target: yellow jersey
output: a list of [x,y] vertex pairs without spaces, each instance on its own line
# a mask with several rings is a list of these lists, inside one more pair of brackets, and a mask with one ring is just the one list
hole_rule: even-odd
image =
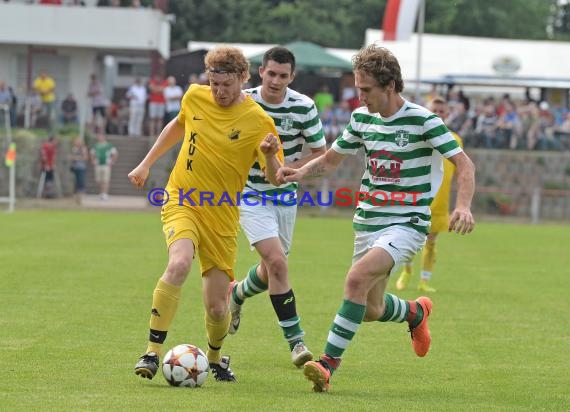
[[[55,90],[55,81],[50,77],[46,76],[45,78],[39,77],[35,79],[34,84],[34,89],[41,93],[41,98],[43,103],[49,103],[55,100],[54,88]],[[47,94],[42,94],[50,91],[48,90],[53,90]]]
[[[452,182],[455,171],[455,166],[452,162],[445,158],[443,159],[443,167],[444,171],[441,185],[430,206],[432,216],[437,215],[442,215],[447,216],[449,212],[450,195]],[[462,139],[454,132],[451,133],[460,146],[463,147]]]
[[[235,236],[238,230],[240,197],[250,169],[256,159],[265,169],[265,157],[260,149],[260,144],[269,132],[278,136],[273,119],[248,95],[241,103],[228,107],[221,107],[214,100],[209,86],[193,84],[182,98],[181,108],[177,119],[186,129],[183,143],[166,188],[170,196],[169,203],[189,208],[204,224],[220,235],[225,236]],[[277,156],[283,163],[283,153],[282,148]]]

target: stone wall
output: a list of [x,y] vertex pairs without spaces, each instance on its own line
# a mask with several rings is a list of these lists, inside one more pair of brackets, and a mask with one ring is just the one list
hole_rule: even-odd
[[472,149],[467,152],[477,167],[476,177],[477,187],[473,210],[478,213],[509,215],[525,218],[533,217],[532,202],[533,196],[539,196],[538,211],[538,217],[546,219],[561,219],[570,220],[570,152],[516,151],[507,150],[495,151],[479,149]]
[[[472,209],[475,214],[510,216],[526,219],[532,219],[532,203],[533,195],[540,195],[537,211],[540,219],[570,220],[570,152],[556,152],[471,149],[467,152],[476,165],[476,183],[477,187]],[[358,189],[363,170],[363,156],[361,152],[359,155],[347,157],[336,172],[324,182],[322,180],[302,184],[300,188],[311,191],[315,200],[315,192],[319,190],[334,191],[339,188]]]

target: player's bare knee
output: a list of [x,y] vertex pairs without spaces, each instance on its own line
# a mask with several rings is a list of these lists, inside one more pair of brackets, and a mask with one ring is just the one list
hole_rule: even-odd
[[207,313],[208,317],[214,321],[220,321],[224,319],[228,314],[228,307],[225,301],[219,302],[213,302],[206,305],[205,309]]
[[169,262],[166,271],[168,276],[179,280],[184,279],[187,275],[190,269],[191,264],[191,260],[184,257],[172,257]]
[[351,296],[366,297],[367,294],[370,287],[369,286],[367,281],[366,283],[362,277],[353,273],[349,272],[346,279],[345,284],[345,294],[349,297]]
[[273,255],[264,260],[265,266],[266,267],[268,276],[273,279],[282,279],[282,280],[287,278],[287,259],[283,256],[277,255]]

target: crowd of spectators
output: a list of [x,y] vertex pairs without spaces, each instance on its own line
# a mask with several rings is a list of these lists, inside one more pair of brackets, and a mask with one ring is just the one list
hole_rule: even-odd
[[[531,99],[515,100],[508,94],[504,94],[501,98],[489,97],[477,99],[467,97],[463,92],[451,90],[447,96],[450,109],[449,117],[444,119],[449,128],[457,133],[462,137],[465,147],[472,148],[523,150],[570,150],[570,109],[544,101],[536,101]],[[318,102],[323,89],[314,95],[328,141],[334,140],[350,120],[350,112],[355,109],[354,94],[350,93],[338,102],[326,100],[327,104],[319,108]],[[422,97],[419,104],[427,105],[432,94]]]
[[[467,148],[507,149],[514,150],[570,150],[570,110],[560,105],[529,99],[516,100],[506,93],[500,99],[492,96],[484,98],[468,97],[463,93],[452,89],[447,96],[451,113],[445,123],[461,136]],[[137,77],[125,92],[109,98],[97,76],[93,74],[87,87],[90,107],[84,118],[91,130],[104,130],[109,134],[140,136],[156,136],[164,124],[176,116],[184,90],[192,83],[208,83],[205,75],[191,74],[184,88],[178,85],[173,77],[164,78],[158,74],[147,81]],[[9,115],[12,124],[20,124],[23,112],[28,110],[30,127],[46,127],[52,135],[55,120],[62,125],[77,125],[82,116],[74,93],[69,92],[63,100],[54,95],[55,81],[42,69],[38,77],[34,80],[32,94],[19,101],[12,88],[0,79],[0,103],[9,107]],[[350,113],[360,105],[355,88],[344,89],[340,99],[336,99],[326,86],[322,86],[313,96],[323,124],[327,141],[332,142],[350,121]],[[427,94],[419,103],[427,104],[431,94]]]
[[565,150],[570,149],[570,113],[568,109],[558,105],[553,105],[545,101],[536,101],[531,99],[515,100],[508,94],[504,94],[500,99],[489,97],[479,100],[469,99],[460,92],[450,92],[448,96],[450,107],[450,113],[446,123],[463,138],[465,147],[496,149],[525,150]]

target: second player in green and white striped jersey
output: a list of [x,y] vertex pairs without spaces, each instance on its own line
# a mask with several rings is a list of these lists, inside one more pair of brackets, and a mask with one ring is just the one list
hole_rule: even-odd
[[[318,148],[325,147],[326,143],[319,114],[313,101],[307,96],[287,87],[283,101],[277,104],[273,104],[265,101],[262,95],[262,85],[255,88],[245,90],[274,120],[282,144],[285,157],[285,164],[290,164],[302,158],[303,147],[305,142],[309,148]],[[276,187],[272,185],[265,179],[257,161],[250,170],[244,192],[255,192],[268,199],[280,199],[282,193],[291,193],[287,200],[294,199],[299,183],[289,183]]]
[[[251,267],[244,279],[235,285],[232,289],[230,301],[231,320],[229,334],[236,334],[241,320],[241,309],[245,300],[267,290],[284,337],[288,344],[292,362],[299,367],[312,358],[312,354],[304,344],[304,334],[296,308],[296,297],[289,282],[288,271],[288,256],[291,246],[297,208],[295,199],[298,183],[293,181],[277,187],[270,184],[264,177],[257,163],[250,170],[244,192],[255,199],[240,204],[240,220],[241,226],[252,248],[256,249],[260,256],[262,262]],[[295,56],[286,48],[278,46],[270,49],[263,55],[263,62],[259,72],[262,82],[261,87],[245,90],[273,119],[281,141],[285,158],[285,164],[291,167],[299,167],[326,152],[326,144],[322,125],[314,103],[310,98],[289,88],[295,76]],[[303,148],[306,142],[311,152],[304,155]]]

